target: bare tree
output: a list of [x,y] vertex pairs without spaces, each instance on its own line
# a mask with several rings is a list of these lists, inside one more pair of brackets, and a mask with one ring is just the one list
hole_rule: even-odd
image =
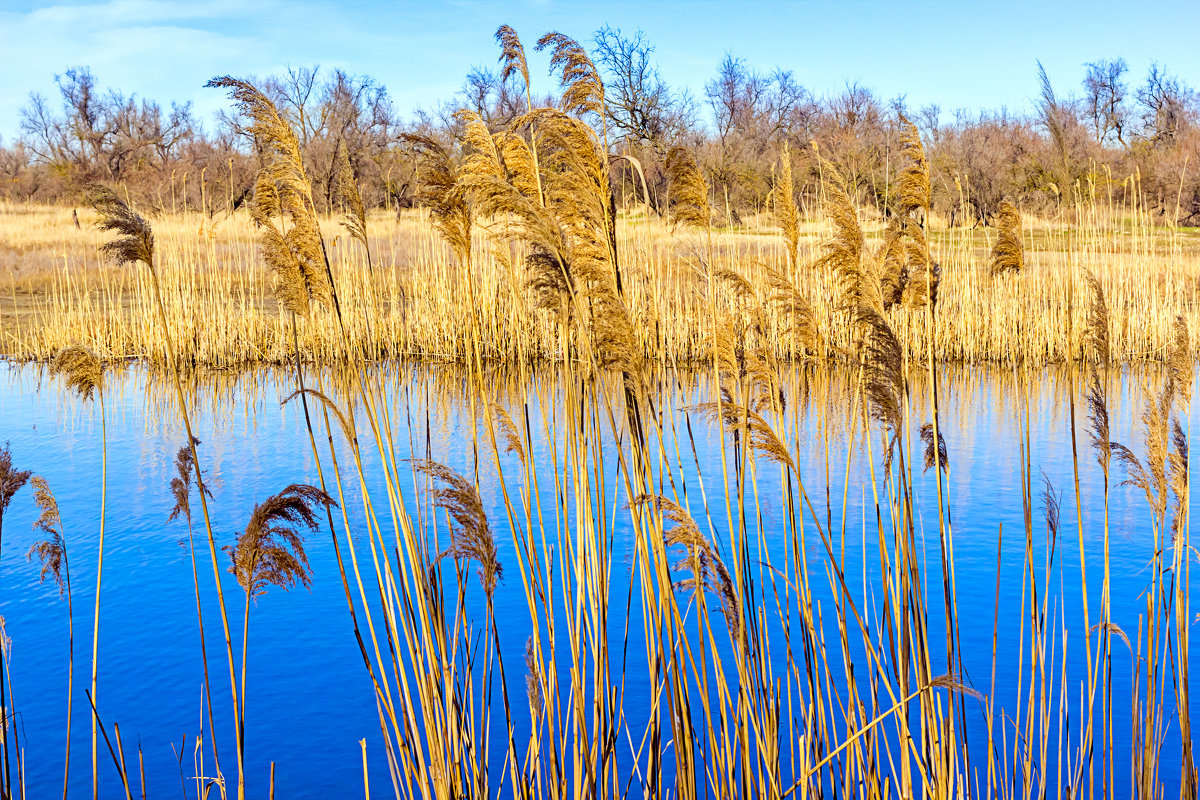
[[594,34],[596,64],[603,70],[606,81],[606,112],[610,127],[619,139],[628,142],[648,145],[663,153],[683,135],[695,119],[689,95],[673,93],[663,80],[651,58],[654,49],[640,30],[631,37],[623,35],[621,30],[605,26]]
[[495,72],[487,68],[475,67],[468,74],[460,94],[465,107],[478,114],[491,131],[499,130],[507,125],[518,116],[527,110],[523,90],[514,83],[516,76],[510,76],[508,80],[503,79]]
[[715,152],[708,164],[717,186],[730,193],[732,199],[761,201],[769,187],[771,165],[776,161],[778,144],[786,137],[810,137],[817,110],[809,92],[795,80],[791,72],[777,69],[768,76],[749,68],[744,60],[727,53],[718,67],[717,75],[706,84],[705,95],[712,112],[715,137],[713,144]]
[[1122,146],[1126,146],[1124,134],[1127,123],[1128,110],[1126,106],[1127,87],[1124,78],[1128,68],[1124,58],[1091,62],[1086,65],[1086,73],[1083,83],[1085,94],[1086,111],[1092,123],[1095,139],[1098,144],[1107,144],[1114,140]]
[[1164,67],[1156,62],[1151,65],[1144,84],[1136,91],[1136,100],[1142,111],[1143,136],[1154,144],[1160,144],[1175,138],[1183,119],[1184,113],[1192,93],[1177,77],[1169,74]]

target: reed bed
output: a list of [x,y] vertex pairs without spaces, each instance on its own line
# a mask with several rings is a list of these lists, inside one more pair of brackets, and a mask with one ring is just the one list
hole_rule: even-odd
[[[1135,205],[1078,203],[1071,219],[1027,225],[1017,264],[1013,231],[998,254],[967,231],[939,231],[930,216],[928,170],[914,128],[905,136],[893,219],[871,228],[832,178],[818,220],[774,210],[780,233],[714,228],[703,180],[683,153],[673,155],[678,228],[613,214],[604,137],[578,119],[603,103],[603,85],[582,47],[557,33],[539,39],[563,81],[564,110],[533,109],[497,136],[465,114],[466,158],[460,162],[422,140],[429,217],[396,222],[357,215],[356,235],[341,235],[317,213],[293,131],[252,84],[216,78],[248,121],[264,161],[251,212],[256,219],[146,221],[108,189],[94,195],[104,235],[78,233],[123,264],[112,270],[90,256],[32,288],[45,293],[7,327],[16,357],[37,358],[80,344],[110,359],[139,357],[160,365],[184,431],[178,499],[197,498],[196,537],[207,542],[229,676],[214,675],[207,715],[234,736],[232,753],[209,731],[212,766],[195,776],[197,793],[246,798],[246,656],[252,595],[308,582],[306,548],[331,547],[380,728],[376,744],[391,785],[367,789],[400,797],[1038,797],[1195,796],[1189,677],[1191,607],[1188,424],[1193,376],[1195,267],[1179,232],[1156,232]],[[990,509],[952,505],[955,452],[946,445],[945,363],[995,361],[1018,392],[1020,524],[996,539],[1024,541],[1019,565],[997,563],[989,676],[966,672],[963,629],[986,624],[960,614],[954,519]],[[222,553],[211,523],[204,450],[193,435],[192,367],[277,363],[295,390],[283,400],[303,416],[316,476],[246,510],[246,532]],[[397,443],[414,432],[408,408],[392,406],[371,360],[399,356],[456,362],[473,425],[468,464]],[[1031,364],[1079,360],[1064,393],[1075,483],[1064,490],[1035,478]],[[1149,569],[1141,598],[1111,597],[1109,491],[1123,479],[1143,495]],[[1113,361],[1161,360],[1163,377],[1142,397],[1141,441],[1111,441]],[[500,602],[528,613],[528,636],[516,661],[495,613]],[[1103,475],[1104,514],[1085,516],[1081,472]],[[501,28],[504,67],[529,82],[520,39]],[[226,599],[230,568],[244,597],[240,654]],[[114,726],[112,760],[127,798],[137,784]],[[1079,587],[1054,586],[1065,549],[1078,552]],[[688,397],[675,365],[699,363],[706,390]],[[1115,603],[1139,603],[1136,631],[1116,623]],[[870,562],[847,563],[844,542],[857,531]],[[497,364],[518,378],[515,397],[497,391]],[[807,380],[836,361],[845,366],[840,383]],[[93,721],[107,743],[104,708],[92,682]],[[836,435],[834,385],[840,385],[847,436]],[[1079,595],[1080,621],[1058,603],[1066,591]],[[533,363],[559,362],[550,380],[535,380]],[[1089,571],[1088,549],[1104,548],[1102,575]],[[997,693],[999,671],[1015,678],[1015,697]],[[1020,594],[1015,606],[1000,602],[1001,577]],[[614,559],[619,519],[630,562]],[[1129,686],[1113,669],[1128,644]],[[867,474],[851,488],[848,467],[856,458]],[[850,512],[850,491],[862,494],[861,517]],[[337,379],[309,365],[337,362]]]
[[[1058,220],[1025,220],[1023,234],[1028,265],[1021,273],[992,277],[989,265],[995,230],[946,228],[933,219],[930,244],[942,270],[940,302],[945,311],[934,342],[934,354],[942,362],[1049,363],[1079,360],[1083,311],[1077,299],[1085,270],[1095,273],[1109,297],[1113,362],[1163,359],[1171,320],[1181,314],[1195,322],[1200,263],[1200,236],[1158,227],[1133,208],[1106,201],[1080,206]],[[339,286],[344,294],[348,345],[342,345],[333,316],[318,315],[300,334],[304,359],[322,364],[345,360],[348,347],[376,358],[463,362],[473,319],[487,335],[483,359],[499,361],[554,362],[579,356],[577,341],[560,342],[553,321],[537,309],[523,275],[500,261],[479,231],[469,276],[440,239],[424,211],[373,215],[367,225],[374,262],[369,270],[363,250],[333,219],[322,220]],[[0,352],[15,360],[47,360],[63,347],[82,342],[108,359],[143,359],[164,366],[166,357],[153,321],[154,302],[144,276],[111,266],[97,250],[102,242],[91,213],[80,210],[81,229],[75,229],[70,208],[0,206]],[[199,211],[154,219],[166,313],[178,337],[179,356],[188,364],[222,368],[289,361],[291,347],[287,319],[274,298],[275,280],[258,254],[258,233],[246,212],[212,219]],[[645,357],[665,363],[694,364],[711,360],[701,267],[709,258],[703,235],[632,210],[618,219],[617,233],[631,313],[638,322],[638,345]],[[851,347],[850,335],[830,318],[836,302],[832,275],[811,266],[830,227],[819,214],[799,222],[799,265],[789,269],[786,242],[772,214],[751,218],[752,226],[713,232],[712,268],[742,274],[760,298],[769,295],[768,271],[783,269],[814,306],[822,334],[835,354]],[[890,316],[906,352],[926,352],[924,316],[897,309]],[[793,355],[776,325],[765,333],[779,357]],[[886,230],[882,221],[863,222],[869,246],[878,246]],[[514,244],[507,263],[520,263],[519,247]],[[467,281],[473,282],[476,301],[472,307]]]

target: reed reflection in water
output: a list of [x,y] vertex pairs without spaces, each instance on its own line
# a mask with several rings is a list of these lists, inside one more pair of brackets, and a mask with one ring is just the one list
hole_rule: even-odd
[[[944,369],[939,377],[949,569],[944,572],[934,468],[924,470],[920,420],[929,403],[919,369],[911,378],[902,458],[884,472],[885,435],[866,417],[854,370],[791,371],[781,384],[784,402],[760,414],[784,452],[774,459],[758,445],[752,423],[721,425],[709,372],[657,374],[637,441],[620,415],[620,381],[600,385],[567,370],[490,373],[483,386],[455,368],[387,368],[365,376],[384,400],[370,411],[388,439],[374,442],[352,376],[328,369],[311,374],[310,406],[324,473],[317,463],[289,371],[192,375],[187,382],[218,546],[233,546],[257,504],[291,484],[326,484],[338,505],[305,540],[312,590],[269,591],[254,601],[245,698],[247,788],[264,797],[273,763],[279,796],[320,797],[363,784],[360,740],[365,739],[373,793],[406,795],[421,782],[510,793],[513,781],[546,792],[594,779],[610,795],[634,786],[675,788],[681,769],[713,792],[775,779],[780,785],[946,784],[971,776],[972,788],[1076,785],[1085,769],[1113,791],[1151,772],[1172,794],[1180,784],[1179,653],[1169,601],[1187,578],[1194,552],[1173,563],[1145,493],[1112,464],[1105,537],[1105,479],[1089,449],[1083,377],[1064,370]],[[228,780],[235,745],[211,573],[194,578],[186,524],[166,521],[175,502],[168,487],[184,437],[169,379],[138,367],[107,375],[108,491],[97,710],[110,734],[119,723],[129,773],[137,780],[139,746],[150,797],[195,789],[194,775],[215,776],[214,745]],[[57,587],[23,557],[38,538],[33,493],[20,493],[4,516],[0,604],[11,646],[12,704],[28,796],[46,796],[62,784],[69,621]],[[69,552],[76,631],[89,631],[99,529],[101,444],[99,408],[75,398],[39,368],[7,366],[0,375],[0,440],[9,440],[14,463],[43,477],[56,495]],[[1110,435],[1145,461],[1143,411],[1162,388],[1164,373],[1149,368],[1113,376],[1107,396]],[[213,699],[206,708],[194,585],[200,588]],[[71,792],[86,794],[91,777],[81,746],[72,756]],[[93,715],[77,681],[73,731],[83,743]],[[119,790],[116,769],[101,752],[102,796]],[[1112,614],[1102,625],[1106,540]],[[904,490],[911,492],[911,548],[905,538]],[[463,537],[473,523],[494,554]],[[226,596],[240,597],[235,575],[224,573]],[[83,646],[76,648],[76,671],[89,669]],[[241,642],[241,614],[234,613],[232,639]]]

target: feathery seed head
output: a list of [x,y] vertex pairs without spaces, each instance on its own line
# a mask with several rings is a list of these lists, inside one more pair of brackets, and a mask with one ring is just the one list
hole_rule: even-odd
[[1084,336],[1084,346],[1085,358],[1092,361],[1100,368],[1106,368],[1110,359],[1109,336],[1109,319],[1104,290],[1091,270],[1084,270],[1084,278],[1089,290],[1089,301]]
[[528,93],[530,89],[530,78],[524,48],[515,30],[507,25],[503,25],[495,32],[495,37],[501,48],[500,61],[503,65],[500,76],[501,81],[506,81],[515,73],[519,71]]
[[544,697],[541,686],[542,679],[541,672],[533,647],[532,635],[527,641],[525,650],[526,680],[527,695],[534,724],[538,724],[545,711],[544,704]]
[[604,87],[598,71],[585,50],[578,42],[558,32],[544,34],[538,41],[535,49],[539,52],[549,48],[551,52],[550,70],[558,70],[560,74],[560,84],[563,89],[561,108],[566,112],[581,115],[589,113],[602,114],[605,108]]
[[785,139],[781,154],[779,178],[775,182],[772,196],[775,216],[784,236],[789,269],[796,269],[799,234],[799,215],[795,204],[791,156],[788,142]]
[[50,364],[50,372],[64,376],[67,388],[76,392],[83,400],[90,400],[96,390],[103,394],[103,367],[99,358],[91,351],[81,346],[70,346],[59,351]]
[[318,524],[317,511],[321,506],[336,507],[334,499],[317,487],[304,484],[292,484],[255,507],[244,532],[239,536],[235,545],[224,547],[232,562],[229,571],[235,575],[242,588],[252,597],[260,595],[271,585],[287,590],[298,582],[307,588],[311,586],[311,569],[304,549],[303,530],[316,531]]
[[10,504],[13,496],[26,484],[32,473],[28,471],[18,470],[13,467],[10,445],[7,441],[0,449],[0,520]]
[[145,219],[135,212],[109,187],[93,183],[88,192],[90,204],[100,217],[98,224],[100,230],[119,234],[116,238],[101,246],[101,251],[118,264],[141,262],[150,268],[154,269],[154,236],[150,225]]
[[1178,315],[1175,320],[1172,330],[1172,339],[1168,349],[1168,379],[1173,390],[1179,394],[1185,404],[1189,404],[1191,399],[1193,378],[1193,360],[1191,355],[1187,323],[1183,315]]
[[898,207],[901,214],[911,214],[920,209],[929,210],[931,189],[928,163],[916,127],[902,113],[899,118],[900,124],[900,143],[901,155],[907,159],[907,163],[901,171],[898,180]]
[[948,471],[949,467],[949,459],[945,441],[939,428],[937,436],[936,458],[934,444],[934,427],[932,423],[926,423],[921,426],[920,436],[924,446],[924,454],[923,471],[926,471],[937,463],[943,472]]
[[434,505],[446,511],[452,520],[450,546],[437,557],[474,560],[479,563],[478,576],[490,603],[503,572],[502,566],[498,560],[495,538],[490,529],[480,496],[474,486],[451,468],[431,460],[415,459],[411,462],[416,473],[429,476],[435,482]]
[[[177,474],[171,480],[169,486],[175,504],[166,521],[171,522],[182,515],[190,525],[192,517],[190,502],[190,494],[193,481],[198,478],[196,466],[192,448],[185,445],[178,450],[174,462]],[[201,489],[208,498],[212,496],[208,487],[202,485]],[[202,442],[194,436],[192,440],[193,445],[197,446]]]
[[341,224],[354,239],[367,246],[366,217],[365,208],[360,195],[357,181],[349,157],[349,150],[344,141],[338,140],[338,171],[335,186],[335,199],[342,206],[345,217]]
[[691,577],[675,582],[675,588],[700,593],[707,590],[718,598],[731,638],[740,642],[742,623],[741,601],[732,578],[724,564],[715,545],[704,536],[688,512],[672,500],[663,496],[646,494],[638,497],[631,503],[631,507],[652,508],[661,514],[664,520],[674,523],[672,528],[663,527],[663,540],[668,547],[681,546],[688,554],[673,567],[677,570],[690,573]]
[[41,511],[39,518],[34,524],[34,529],[46,535],[45,539],[34,542],[27,554],[27,559],[32,560],[36,555],[41,563],[40,580],[44,582],[47,576],[52,576],[59,587],[60,595],[65,591],[70,576],[63,576],[66,563],[66,549],[61,530],[61,521],[58,505],[46,480],[40,476],[35,476],[32,481],[35,491],[35,502]]
[[665,169],[670,184],[671,206],[675,224],[681,223],[700,228],[707,228],[711,222],[712,214],[709,202],[709,188],[692,154],[686,147],[674,146],[668,153]]
[[[281,115],[271,99],[249,82],[228,76],[211,79],[205,86],[227,89],[238,110],[249,122],[246,128],[266,162],[257,176],[251,216],[262,229],[262,253],[266,262],[277,276],[276,295],[281,304],[290,311],[302,316],[307,315],[310,299],[329,305],[333,294],[326,267],[323,245],[312,199],[311,185],[304,167],[298,138],[290,123]],[[290,224],[286,231],[274,222],[286,218]]]
[[991,274],[995,276],[1010,272],[1021,272],[1025,264],[1023,243],[1020,227],[1020,215],[1015,205],[1010,200],[1005,200],[1001,203],[998,218],[998,238],[991,252]]

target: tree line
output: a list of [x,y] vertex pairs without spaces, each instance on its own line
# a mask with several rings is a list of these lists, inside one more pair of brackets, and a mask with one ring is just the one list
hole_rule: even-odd
[[[858,83],[818,98],[786,69],[759,70],[732,54],[725,54],[699,96],[665,83],[646,35],[604,26],[590,39],[590,54],[605,80],[605,115],[617,202],[665,214],[669,197],[667,154],[678,145],[692,150],[711,187],[713,213],[732,224],[769,203],[785,141],[789,145],[795,202],[809,207],[819,195],[823,161],[835,162],[858,202],[886,214],[892,203],[902,115],[918,124],[930,160],[934,210],[948,215],[953,224],[989,223],[1005,199],[1046,214],[1082,198],[1132,197],[1167,223],[1200,225],[1200,94],[1156,62],[1142,79],[1131,75],[1124,58],[1102,59],[1087,64],[1077,89],[1059,93],[1040,64],[1034,65],[1039,97],[1033,112],[1020,114],[1004,110],[945,110],[936,105],[909,108],[904,98],[886,100]],[[86,184],[97,179],[118,185],[141,204],[166,212],[187,207],[215,215],[228,213],[249,200],[259,160],[238,115],[223,111],[213,125],[202,126],[190,105],[163,104],[102,87],[88,67],[73,67],[56,77],[58,97],[31,96],[21,111],[19,139],[0,149],[0,196],[11,201],[75,203]],[[411,147],[414,133],[456,147],[462,124],[455,111],[469,108],[497,131],[532,106],[557,104],[554,93],[529,98],[522,80],[486,66],[472,68],[456,96],[405,116],[396,109],[385,87],[373,78],[316,67],[295,67],[257,82],[294,125],[321,204],[332,211],[344,152],[367,205],[396,211],[420,202],[416,178],[420,158]]]

